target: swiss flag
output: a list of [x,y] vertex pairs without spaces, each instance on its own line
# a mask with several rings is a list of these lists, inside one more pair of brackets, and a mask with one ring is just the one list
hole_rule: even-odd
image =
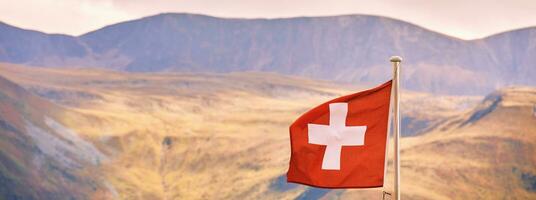
[[392,81],[388,81],[376,88],[337,98],[320,105],[305,113],[290,126],[291,152],[290,166],[287,175],[287,181],[325,188],[364,188],[383,187],[386,153]]

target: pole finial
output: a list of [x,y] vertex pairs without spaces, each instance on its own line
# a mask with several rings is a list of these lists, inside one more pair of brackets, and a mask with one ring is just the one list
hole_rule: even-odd
[[399,56],[391,56],[390,61],[393,62],[402,62],[402,58]]

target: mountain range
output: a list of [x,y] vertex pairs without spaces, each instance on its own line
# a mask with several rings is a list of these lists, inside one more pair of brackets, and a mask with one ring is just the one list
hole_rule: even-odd
[[217,72],[262,71],[359,84],[379,84],[391,76],[391,68],[388,59],[391,55],[401,55],[405,60],[403,64],[403,87],[413,90],[443,94],[474,94],[483,95],[503,86],[516,85],[536,85],[536,27],[510,31],[475,40],[464,40],[437,33],[407,22],[384,17],[361,15],[353,15],[322,17],[302,17],[278,19],[232,19],[180,13],[166,13],[112,25],[78,36],[45,33],[17,28],[0,22],[0,61],[28,65],[66,67],[95,67],[134,72]]

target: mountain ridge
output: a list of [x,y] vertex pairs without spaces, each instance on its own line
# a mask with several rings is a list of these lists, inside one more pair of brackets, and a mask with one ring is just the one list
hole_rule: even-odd
[[360,14],[345,14],[337,15],[315,16],[303,16],[283,17],[271,18],[255,17],[251,18],[229,17],[222,17],[205,14],[182,12],[164,12],[159,14],[150,15],[138,18],[131,19],[115,23],[108,24],[94,30],[88,31],[84,33],[78,35],[62,33],[51,33],[44,31],[37,30],[30,28],[22,28],[4,21],[0,20],[0,25],[3,25],[13,27],[24,30],[29,31],[37,32],[49,35],[59,35],[75,37],[80,37],[89,33],[94,32],[109,26],[112,26],[123,23],[157,16],[162,15],[188,15],[205,17],[222,19],[241,20],[278,20],[285,19],[308,18],[327,18],[331,17],[354,16],[360,16],[373,17],[384,18],[405,23],[416,26],[420,28],[446,36],[455,39],[466,41],[473,41],[480,40],[498,35],[511,32],[520,31],[527,29],[536,29],[536,25],[517,28],[510,29],[501,31],[477,38],[471,39],[465,39],[455,36],[447,34],[422,26],[417,23],[415,23],[392,17],[384,16],[380,15]]
[[497,88],[515,84],[535,85],[536,81],[532,77],[536,76],[535,59],[531,55],[536,54],[536,27],[525,28],[473,40],[464,40],[433,31],[408,22],[379,16],[355,15],[269,19],[255,19],[221,18],[204,15],[178,13],[165,13],[110,25],[78,36],[53,35],[16,29],[0,28],[0,50],[0,61],[27,65],[101,67],[117,70],[143,72],[167,71],[194,72],[266,71],[342,82],[378,84],[390,78],[387,58],[392,55],[402,55],[405,59],[404,66],[408,66],[402,80],[405,87],[412,90],[446,94],[485,94]]

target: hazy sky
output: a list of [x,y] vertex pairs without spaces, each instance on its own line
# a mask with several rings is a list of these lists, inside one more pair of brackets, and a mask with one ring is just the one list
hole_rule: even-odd
[[499,1],[467,0],[173,0],[27,0],[0,0],[0,21],[24,28],[37,30],[49,33],[62,33],[77,35],[111,24],[123,21],[164,12],[184,12],[205,14],[222,17],[271,18],[301,16],[318,16],[348,14],[369,14],[387,16],[411,22],[433,30],[457,37],[468,39],[479,38],[502,31],[531,26],[536,26],[536,0],[503,0]]

